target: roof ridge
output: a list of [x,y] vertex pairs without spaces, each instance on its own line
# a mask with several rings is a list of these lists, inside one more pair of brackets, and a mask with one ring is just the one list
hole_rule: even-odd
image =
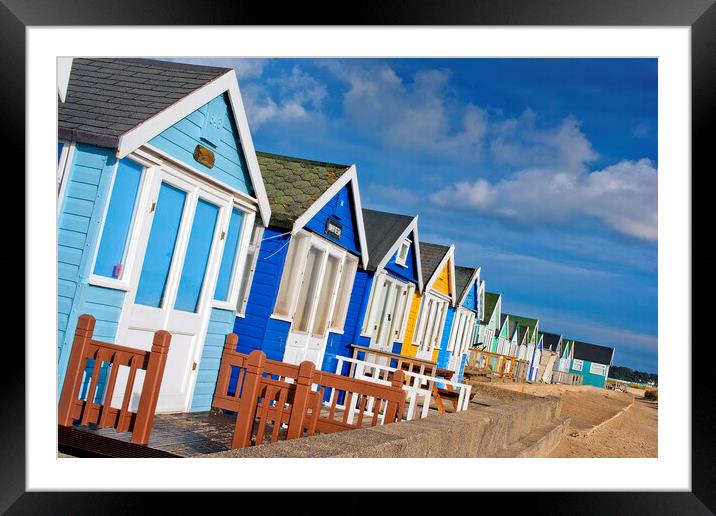
[[266,152],[257,150],[255,154],[287,161],[294,161],[323,166],[336,167],[340,167],[348,169],[353,165],[348,165],[321,161],[298,157]]

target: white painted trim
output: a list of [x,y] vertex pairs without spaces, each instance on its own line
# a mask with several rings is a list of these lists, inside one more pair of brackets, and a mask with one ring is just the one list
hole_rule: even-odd
[[64,140],[57,140],[64,144],[62,153],[58,162],[57,172],[59,177],[59,183],[57,207],[57,216],[59,217],[64,203],[64,199],[66,188],[68,182],[73,159],[76,146],[74,142],[68,142]]
[[70,77],[73,58],[63,57],[57,57],[57,89],[59,100],[63,103],[65,102],[66,94]]
[[228,92],[232,113],[235,119],[241,145],[247,162],[248,170],[264,225],[268,226],[271,213],[268,199],[253,145],[248,123],[237,80],[234,70],[230,70],[184,97],[165,109],[156,114],[129,131],[120,136],[117,151],[117,157],[121,158],[143,145],[169,127],[176,123],[223,93]]
[[456,300],[455,285],[454,259],[452,260],[454,253],[455,245],[451,244],[441,261],[436,268],[427,284],[425,286],[425,292],[430,291],[434,283],[449,259],[452,265],[452,274],[450,274],[451,282],[451,296],[447,296],[454,308]]
[[356,166],[352,164],[348,170],[344,173],[295,221],[291,231],[294,235],[300,230],[346,185],[352,181],[352,194],[354,203],[355,217],[358,228],[358,232],[361,254],[361,261],[364,271],[367,267],[368,261],[368,255],[367,244],[362,214],[362,208],[358,186]]
[[136,159],[134,154],[127,157],[143,167],[141,174],[140,183],[135,202],[134,211],[125,243],[125,253],[123,259],[123,267],[119,278],[111,278],[95,275],[94,270],[105,227],[106,219],[114,187],[118,166],[120,160],[116,160],[112,170],[112,175],[104,204],[97,237],[93,251],[90,269],[90,283],[126,291],[132,289],[129,280],[132,274],[139,237],[143,221],[147,214],[151,194],[150,190],[153,183],[153,179],[159,167],[155,165],[151,165],[146,160]]
[[[149,143],[145,143],[138,151],[133,152],[132,155],[138,155],[150,161],[154,161],[161,164],[166,161],[170,162],[173,167],[195,176],[211,187],[222,189],[230,193],[235,197],[234,202],[240,205],[246,211],[255,211],[258,202],[256,198],[250,196],[245,193],[238,190],[223,182],[216,179],[184,162],[166,154]],[[150,151],[152,154],[146,151]]]
[[413,233],[414,235],[414,240],[413,240],[415,247],[416,263],[418,282],[418,291],[421,295],[424,291],[424,279],[422,276],[422,271],[420,251],[420,240],[418,234],[418,221],[419,215],[416,215],[415,220],[415,225]]
[[129,291],[131,287],[127,281],[122,281],[117,279],[96,275],[92,273],[89,277],[88,282],[91,285],[108,288],[116,290]]
[[246,113],[235,71],[230,72],[230,79],[231,85],[228,89],[228,94],[230,99],[234,117],[247,164],[258,204],[264,227],[268,227],[271,215],[271,211],[269,202],[253,143]]

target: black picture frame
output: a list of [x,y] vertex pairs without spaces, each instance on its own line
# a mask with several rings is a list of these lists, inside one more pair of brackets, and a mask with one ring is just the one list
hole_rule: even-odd
[[[0,0],[0,73],[2,118],[8,130],[4,147],[14,149],[15,171],[24,165],[25,131],[25,29],[29,26],[75,25],[270,25],[306,23],[312,25],[523,25],[546,26],[691,26],[692,114],[692,169],[701,168],[703,174],[714,169],[707,152],[714,146],[710,140],[716,89],[716,7],[713,0],[508,0],[485,2],[461,0],[448,3],[414,0],[409,2],[387,1],[372,5],[334,3],[327,5],[296,3],[281,4],[219,0],[204,5],[186,0],[64,0]],[[545,512],[552,514],[709,514],[716,510],[716,460],[712,427],[714,408],[709,361],[698,359],[700,346],[711,346],[711,342],[692,340],[692,393],[701,401],[697,411],[692,405],[692,490],[688,492],[589,492],[512,494],[509,498],[510,507],[522,505],[527,514]],[[182,493],[155,494],[51,492],[25,492],[25,359],[21,347],[15,345],[14,367],[4,367],[0,392],[3,417],[0,424],[0,510],[12,514],[61,514],[146,512],[149,497],[161,496],[161,504],[178,505],[185,511],[197,508],[205,512],[212,506],[220,508],[223,501],[214,494],[199,497]],[[685,342],[673,343],[681,354],[690,343],[685,333]],[[693,307],[696,314],[703,312],[707,303]],[[236,494],[220,496],[236,501]]]

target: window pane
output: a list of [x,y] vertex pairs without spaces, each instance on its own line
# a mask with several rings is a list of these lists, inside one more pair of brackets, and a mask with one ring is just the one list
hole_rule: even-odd
[[142,166],[128,159],[121,159],[118,164],[109,204],[103,228],[94,270],[94,274],[111,278],[119,278],[124,264],[127,242],[131,225],[134,215],[142,174]]
[[241,275],[238,297],[238,313],[244,314],[250,292],[253,277],[264,231],[263,227],[259,225],[254,225],[253,232],[250,245],[247,252],[247,256]]
[[197,312],[198,303],[205,277],[206,269],[212,245],[215,228],[219,210],[217,206],[200,198],[197,204],[191,232],[184,262],[175,304],[175,309],[184,311]]
[[238,250],[238,244],[245,213],[235,208],[232,211],[224,249],[215,291],[214,299],[222,301],[226,301],[229,293],[234,267]]
[[341,276],[340,283],[335,306],[333,312],[331,329],[337,331],[343,331],[345,320],[355,277],[358,261],[352,257],[346,257],[346,259]]
[[329,254],[327,260],[323,276],[323,280],[321,284],[321,288],[317,303],[317,308],[313,326],[312,335],[315,337],[321,337],[325,335],[328,327],[331,303],[336,289],[336,284],[338,281],[338,273],[340,265],[340,258]]
[[170,265],[182,216],[186,195],[183,191],[162,182],[155,210],[154,218],[145,255],[136,296],[135,303],[155,307],[159,307],[162,302]]
[[294,293],[300,280],[299,273],[299,268],[303,255],[307,238],[296,235],[291,238],[283,271],[274,311],[275,315],[286,317],[290,316],[292,301],[294,297]]
[[294,318],[294,327],[296,331],[305,332],[308,330],[309,320],[314,301],[314,297],[316,290],[323,252],[315,247],[311,247],[308,252],[306,263],[298,299],[296,311]]
[[58,158],[58,165],[59,163],[64,145],[62,142],[58,142],[58,155],[57,160]]

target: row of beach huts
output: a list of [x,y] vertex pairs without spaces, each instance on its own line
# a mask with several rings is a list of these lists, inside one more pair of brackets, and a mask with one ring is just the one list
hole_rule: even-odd
[[[269,361],[297,364],[310,360],[319,371],[369,379],[370,365],[393,372],[398,362],[420,366],[419,375],[435,375],[459,389],[467,375],[533,382],[576,383],[604,386],[615,350],[541,330],[538,318],[503,312],[503,295],[488,290],[479,265],[455,263],[455,246],[421,240],[419,216],[376,211],[362,205],[357,167],[255,151],[234,70],[142,59],[62,59],[58,64],[58,302],[58,392],[63,390],[81,315],[92,315],[91,338],[116,345],[113,352],[120,357],[125,345],[149,351],[159,329],[171,335],[155,413],[200,412],[212,408],[228,334],[235,334],[235,351],[244,355],[260,349]],[[89,365],[83,381],[96,391],[109,381]],[[128,402],[138,404],[139,391]]]

